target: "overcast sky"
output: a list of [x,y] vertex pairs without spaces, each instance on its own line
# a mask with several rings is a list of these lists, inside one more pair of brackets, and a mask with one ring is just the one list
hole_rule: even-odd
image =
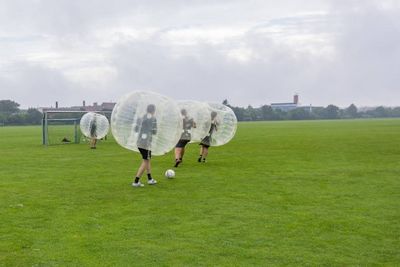
[[344,107],[353,103],[359,106],[400,106],[400,0],[284,0],[276,1],[254,0],[145,0],[0,0],[0,99],[11,99],[26,107],[54,106],[54,101],[59,101],[60,106],[80,105],[84,99],[87,103],[109,101],[116,101],[124,94],[134,90],[151,90],[174,98],[216,102],[226,99],[234,106],[259,106],[270,103],[291,101],[295,92],[300,95],[300,102],[304,105],[324,105],[333,104]]

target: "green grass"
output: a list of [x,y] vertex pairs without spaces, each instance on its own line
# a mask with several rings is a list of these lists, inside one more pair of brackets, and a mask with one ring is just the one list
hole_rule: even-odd
[[40,127],[0,127],[0,266],[253,266],[278,265],[326,265],[330,266],[379,265],[394,266],[400,264],[400,120],[351,120],[347,121],[317,121],[240,123],[235,138],[225,146],[211,148],[207,164],[197,164],[198,144],[189,145],[183,164],[176,170],[176,179],[168,180],[163,177],[163,172],[174,164],[172,153],[152,160],[153,174],[160,184],[133,189],[130,184],[140,162],[140,156],[119,146],[112,139],[99,143],[97,150],[90,150],[87,144],[42,147]]
[[49,125],[48,128],[48,139],[47,141],[49,145],[54,145],[65,144],[61,141],[65,138],[70,141],[70,142],[75,143],[75,131],[76,129],[77,139],[77,143],[80,140],[86,139],[81,133],[79,123],[78,123],[75,130],[75,125]]

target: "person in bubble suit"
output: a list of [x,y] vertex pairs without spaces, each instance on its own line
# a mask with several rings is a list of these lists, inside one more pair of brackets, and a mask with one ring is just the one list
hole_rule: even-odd
[[95,115],[93,119],[90,123],[90,138],[91,136],[90,143],[90,148],[92,149],[96,149],[97,137],[96,133],[97,127],[97,122],[96,117]]
[[174,167],[178,167],[181,162],[182,164],[184,154],[185,152],[185,146],[190,142],[191,138],[191,130],[192,128],[196,128],[196,124],[193,119],[188,116],[187,111],[186,109],[181,109],[181,114],[183,118],[183,126],[182,133],[180,139],[176,145],[175,148],[175,163]]
[[151,150],[152,136],[157,134],[157,121],[155,117],[155,112],[156,108],[154,104],[149,104],[147,107],[147,113],[143,117],[138,119],[135,129],[136,132],[138,132],[137,146],[142,157],[142,163],[137,171],[136,176],[132,185],[135,187],[141,187],[145,185],[140,182],[141,177],[145,171],[147,172],[148,182],[149,185],[154,185],[158,182],[151,176],[151,162],[150,164],[151,156]]
[[217,112],[213,111],[211,113],[211,124],[210,129],[206,137],[204,137],[201,141],[199,145],[201,146],[200,149],[200,155],[198,159],[198,162],[202,162],[205,163],[206,161],[206,157],[208,156],[208,152],[210,145],[211,147],[212,139],[212,134],[218,130],[218,126],[219,124],[217,120]]

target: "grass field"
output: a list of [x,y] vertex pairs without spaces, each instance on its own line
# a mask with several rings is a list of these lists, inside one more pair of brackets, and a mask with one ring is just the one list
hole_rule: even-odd
[[345,120],[339,121],[315,121],[240,123],[235,138],[225,146],[212,148],[206,164],[197,163],[198,145],[190,144],[183,163],[176,171],[176,179],[167,180],[163,176],[164,171],[173,165],[173,154],[153,158],[153,176],[160,182],[155,186],[134,189],[131,184],[134,173],[140,162],[140,155],[124,149],[110,139],[100,143],[97,150],[89,150],[87,144],[42,147],[40,127],[0,127],[0,266],[219,266],[318,265],[337,266],[372,265],[399,266],[400,260],[400,120]]

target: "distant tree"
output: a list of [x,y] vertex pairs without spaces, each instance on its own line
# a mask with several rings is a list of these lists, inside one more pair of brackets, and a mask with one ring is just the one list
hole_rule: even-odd
[[335,119],[339,118],[339,108],[337,106],[333,105],[329,105],[323,110],[322,115],[322,117],[326,119]]
[[41,112],[34,108],[29,108],[27,112],[26,118],[26,122],[30,124],[40,124],[43,116]]
[[287,112],[281,110],[281,109],[278,109],[274,110],[274,120],[286,120],[287,118]]
[[353,118],[357,118],[358,116],[358,111],[357,107],[353,104],[352,104],[347,108],[345,109],[344,113],[345,117]]
[[389,113],[390,113],[389,110],[388,110],[382,106],[377,107],[374,111],[373,109],[373,113],[374,117],[380,117],[378,118],[388,117]]
[[394,108],[393,108],[391,113],[392,115],[392,117],[400,117],[400,107],[396,107]]
[[5,125],[7,120],[7,115],[2,113],[0,113],[0,126],[3,125]]
[[339,108],[338,114],[338,118],[343,118],[341,119],[346,118],[351,118],[347,115],[346,114],[345,109],[341,109]]
[[244,109],[243,112],[243,121],[252,121],[251,115],[248,109]]
[[8,124],[15,125],[19,125],[26,124],[26,114],[22,113],[13,113],[7,117],[6,123]]
[[257,110],[255,109],[250,105],[247,108],[247,112],[249,116],[251,121],[256,121],[257,119]]
[[295,120],[300,120],[309,119],[311,118],[310,113],[309,111],[303,108],[295,108],[297,109],[290,110],[288,113],[288,119]]
[[0,113],[4,113],[11,114],[19,111],[19,104],[11,100],[0,100]]
[[245,113],[245,109],[241,107],[237,107],[229,106],[233,111],[235,115],[236,116],[238,121],[243,121],[244,119]]
[[312,115],[314,119],[323,119],[323,115],[325,108],[321,107],[313,107],[312,110]]
[[265,105],[264,105],[260,107],[262,120],[273,120],[275,115],[274,112],[274,111],[271,106]]
[[224,99],[222,103],[224,105],[229,106],[229,103],[227,99]]

